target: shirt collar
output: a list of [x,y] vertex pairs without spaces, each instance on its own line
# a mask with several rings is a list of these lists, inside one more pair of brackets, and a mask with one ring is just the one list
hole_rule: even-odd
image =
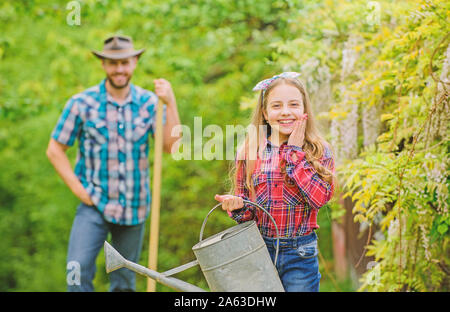
[[[118,104],[107,91],[105,83],[106,83],[106,79],[105,77],[100,84],[100,99],[102,103],[111,103],[115,105],[119,105]],[[125,100],[121,106],[125,106],[129,103],[135,103],[137,104],[136,90],[135,86],[131,83],[130,84],[130,91],[127,96]]]
[[285,142],[283,142],[280,146],[273,144],[265,135],[263,143],[264,150],[265,149],[271,150],[275,148],[276,149],[281,149],[288,144]]

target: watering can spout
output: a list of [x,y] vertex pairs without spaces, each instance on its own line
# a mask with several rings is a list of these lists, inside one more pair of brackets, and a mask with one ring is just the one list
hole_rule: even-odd
[[106,261],[106,269],[108,273],[121,268],[127,268],[142,275],[146,276],[160,283],[179,291],[196,292],[201,292],[205,290],[171,276],[199,264],[211,291],[232,291],[283,292],[284,289],[276,268],[279,246],[279,232],[275,221],[267,210],[255,203],[243,200],[247,203],[251,204],[260,209],[267,214],[273,223],[277,232],[277,247],[273,263],[264,241],[254,220],[242,223],[203,240],[203,231],[208,217],[221,203],[215,206],[207,215],[202,225],[199,242],[192,249],[197,259],[173,269],[160,273],[130,261],[126,259],[110,245],[105,241],[104,245]]
[[109,243],[105,241],[104,245],[105,261],[106,268],[106,272],[109,273],[118,269],[124,267],[127,261],[124,257],[120,255],[118,251],[113,248]]
[[109,243],[105,241],[104,246],[106,272],[109,273],[118,269],[122,268],[126,268],[145,276],[153,279],[158,282],[174,289],[178,291],[191,292],[205,292],[205,290],[203,289],[183,281],[172,277],[169,277],[168,274],[162,274],[156,271],[147,268],[143,266],[125,259],[119,252],[112,247]]

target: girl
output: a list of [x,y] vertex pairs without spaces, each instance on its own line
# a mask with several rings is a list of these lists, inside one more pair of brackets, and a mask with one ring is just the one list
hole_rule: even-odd
[[280,234],[280,246],[277,267],[280,278],[286,291],[319,291],[319,283],[321,276],[318,267],[318,256],[317,236],[314,230],[318,228],[317,215],[319,208],[328,202],[333,195],[335,182],[334,171],[334,161],[330,146],[319,134],[315,126],[310,103],[304,84],[296,78],[301,74],[291,72],[287,72],[259,82],[253,90],[261,90],[258,104],[254,112],[251,125],[262,130],[253,135],[248,133],[242,146],[238,151],[232,176],[234,195],[216,195],[215,199],[222,203],[222,207],[238,223],[255,219],[266,244],[273,261],[276,249],[276,230],[269,217],[259,209],[244,203],[243,199],[256,202],[268,211],[275,220]]

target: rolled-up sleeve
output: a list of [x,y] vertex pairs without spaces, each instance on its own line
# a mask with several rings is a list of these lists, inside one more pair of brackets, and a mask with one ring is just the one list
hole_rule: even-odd
[[[312,165],[306,160],[304,151],[300,147],[287,145],[283,157],[286,162],[286,172],[291,179],[295,181],[296,184],[304,196],[311,207],[318,209],[326,204],[332,197],[334,190],[334,184],[324,181],[318,174]],[[326,147],[323,156],[320,161],[323,166],[334,173],[334,159],[330,147]]]
[[[245,168],[245,162],[236,160],[236,167],[235,196],[238,196],[245,200],[250,201],[249,191],[245,184],[246,171]],[[244,203],[244,207],[233,211],[228,213],[235,221],[239,223],[255,219],[255,208],[251,205]]]
[[66,104],[52,133],[51,137],[58,142],[68,146],[72,146],[80,132],[81,126],[82,121],[79,114],[78,103],[76,99],[71,98]]
[[[158,102],[159,101],[157,96],[153,94],[149,97],[148,104],[148,110],[150,117],[150,123],[151,125],[149,131],[150,131],[150,135],[154,136],[156,131],[156,122]],[[163,125],[165,125],[167,121],[167,108],[166,104],[163,104]]]

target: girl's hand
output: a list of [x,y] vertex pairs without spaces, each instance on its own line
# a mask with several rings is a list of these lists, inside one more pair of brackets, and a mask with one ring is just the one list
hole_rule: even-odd
[[288,141],[288,145],[292,145],[300,147],[302,147],[304,143],[305,133],[306,126],[307,114],[304,114],[300,119],[295,122],[294,128],[289,137]]
[[231,211],[243,208],[244,207],[244,203],[242,198],[238,196],[228,195],[220,195],[216,194],[214,199],[222,203],[222,209],[227,211]]

